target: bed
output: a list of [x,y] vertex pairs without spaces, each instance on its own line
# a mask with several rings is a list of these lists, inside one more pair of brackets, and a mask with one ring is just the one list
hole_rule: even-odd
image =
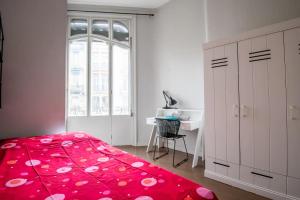
[[121,200],[125,199],[142,200],[218,200],[213,192],[191,181],[163,169],[126,152],[111,146],[104,142],[83,132],[73,132],[58,134],[23,138],[0,140],[0,200],[7,200],[39,199],[52,200]]

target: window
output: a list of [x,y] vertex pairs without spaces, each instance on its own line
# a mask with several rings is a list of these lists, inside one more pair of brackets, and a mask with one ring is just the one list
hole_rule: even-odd
[[91,90],[91,115],[109,115],[109,45],[105,42],[95,40],[91,42],[91,76],[90,80]]
[[119,19],[79,17],[71,17],[69,21],[69,35],[68,58],[68,116],[89,116],[118,115],[129,115],[131,112],[131,72],[130,19]]
[[128,114],[129,112],[129,89],[130,85],[129,80],[129,74],[130,54],[129,50],[127,47],[123,47],[118,45],[113,45],[113,78],[114,76],[113,83],[113,114],[117,115]]
[[69,42],[69,92],[68,96],[69,104],[68,103],[69,114],[72,115],[83,116],[87,114],[87,83],[86,85],[87,79],[87,40],[73,40]]

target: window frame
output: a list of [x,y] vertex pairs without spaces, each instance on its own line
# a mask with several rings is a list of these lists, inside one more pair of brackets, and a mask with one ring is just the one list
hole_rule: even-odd
[[[113,116],[131,116],[135,115],[136,111],[136,94],[137,89],[136,82],[136,16],[132,15],[107,14],[91,13],[87,13],[71,11],[72,12],[68,12],[68,16],[67,47],[66,49],[67,53],[66,66],[67,64],[66,77],[66,117],[90,117]],[[87,98],[86,96],[87,105],[86,109],[87,109],[86,115],[70,115],[69,110],[69,104],[68,100],[69,96],[69,42],[72,40],[82,39],[83,38],[87,38],[88,44],[87,56],[88,60],[87,73]],[[109,58],[109,113],[104,115],[92,115],[91,108],[91,43],[92,40],[107,42],[109,45],[109,49],[110,53]],[[112,86],[113,82],[112,73],[112,49],[113,45],[118,45],[124,47],[128,47],[130,50],[130,66],[128,79],[129,85],[129,93],[128,97],[129,105],[129,114],[119,114],[117,115],[113,114],[112,100],[113,98]],[[124,42],[119,42],[113,39],[113,20],[121,21],[122,22],[128,20],[129,38],[128,44],[124,44]],[[109,24],[109,37],[100,36],[92,33],[92,21],[97,19],[102,20],[108,20]],[[88,29],[86,34],[75,35],[71,36],[71,28],[70,23],[72,19],[87,19],[88,25]]]

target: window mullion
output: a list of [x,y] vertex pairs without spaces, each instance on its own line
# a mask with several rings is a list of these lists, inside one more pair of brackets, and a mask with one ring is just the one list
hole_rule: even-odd
[[91,82],[90,84],[91,72],[90,68],[91,62],[91,40],[89,35],[88,37],[88,53],[87,51],[88,55],[87,68],[87,116],[91,116],[90,104],[91,100]]
[[112,116],[112,110],[113,92],[112,93],[113,89],[113,85],[112,87],[113,79],[113,75],[112,77],[113,70],[112,65],[113,67],[112,58],[112,44],[111,40],[112,34],[112,20],[110,20],[110,32],[109,49],[109,116]]

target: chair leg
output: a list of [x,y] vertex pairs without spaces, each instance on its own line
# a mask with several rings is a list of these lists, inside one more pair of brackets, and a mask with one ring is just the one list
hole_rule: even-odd
[[167,143],[167,153],[169,153],[169,149],[168,142],[170,140],[166,139]]
[[173,153],[173,167],[176,167],[175,162],[175,155],[176,143],[176,139],[173,139],[174,144]]
[[183,136],[183,140],[186,152],[186,158],[188,161],[188,153],[186,145],[185,138]]
[[153,160],[156,160],[166,155],[168,155],[169,151],[169,150],[168,148],[167,152],[157,157],[155,155],[156,151],[156,147],[157,139],[159,136],[156,136],[155,143],[154,152],[153,156]]
[[173,167],[176,168],[185,162],[188,161],[188,154],[185,141],[184,136],[183,138],[184,144],[186,152],[186,158],[181,161],[175,165],[174,161],[175,159],[175,153],[176,139],[174,139],[174,146],[173,161]]
[[159,136],[155,136],[154,150],[153,156],[153,160],[155,160],[156,147],[157,143],[157,137]]

